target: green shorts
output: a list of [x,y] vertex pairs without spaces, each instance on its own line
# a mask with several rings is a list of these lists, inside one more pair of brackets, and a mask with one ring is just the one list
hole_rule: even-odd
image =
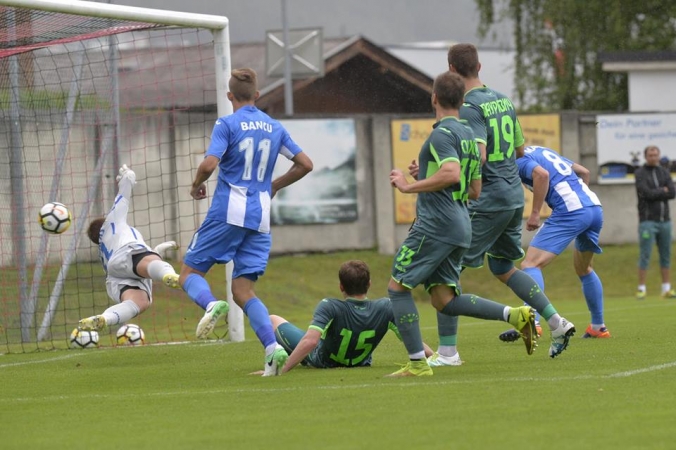
[[455,245],[442,242],[425,235],[413,228],[395,256],[392,268],[392,278],[404,286],[411,289],[423,283],[428,292],[434,285],[446,285],[454,288],[457,294],[460,294],[459,284],[460,268],[460,262],[466,249]]
[[472,239],[470,247],[465,254],[462,261],[463,266],[471,268],[478,268],[484,266],[484,256],[487,254],[492,257],[516,261],[524,258],[524,252],[521,246],[521,240],[523,216],[523,206],[513,210],[490,212],[470,212],[472,231]]

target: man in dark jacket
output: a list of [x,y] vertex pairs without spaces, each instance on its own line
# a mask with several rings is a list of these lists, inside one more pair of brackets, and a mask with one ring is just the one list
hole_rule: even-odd
[[635,171],[635,180],[638,199],[639,221],[639,235],[640,253],[638,274],[639,282],[636,298],[640,300],[646,298],[646,277],[653,244],[656,243],[658,248],[662,281],[662,298],[676,298],[676,291],[670,287],[670,262],[672,225],[670,220],[668,200],[673,199],[676,195],[670,171],[659,165],[660,159],[660,151],[658,147],[652,145],[645,148],[644,153],[646,163]]

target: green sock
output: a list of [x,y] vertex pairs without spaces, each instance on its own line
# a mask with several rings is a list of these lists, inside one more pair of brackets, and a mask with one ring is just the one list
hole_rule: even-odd
[[551,304],[548,298],[540,288],[533,278],[521,270],[516,270],[512,276],[507,280],[507,286],[522,300],[527,304],[531,306],[542,316],[547,320],[553,315],[557,313],[556,309]]
[[394,315],[396,325],[409,355],[424,354],[424,348],[419,323],[419,315],[412,295],[410,291],[401,292],[388,290],[388,294],[390,298]]
[[504,321],[504,313],[505,305],[500,304],[491,300],[485,299],[472,294],[463,294],[456,297],[443,308],[440,313],[451,316],[468,316],[488,320],[497,320]]

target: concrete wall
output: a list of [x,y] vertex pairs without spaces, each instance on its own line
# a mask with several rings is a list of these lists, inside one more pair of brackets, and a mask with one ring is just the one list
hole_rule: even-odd
[[[210,205],[208,201],[196,202],[188,194],[196,168],[204,155],[214,118],[203,113],[153,113],[145,116],[127,116],[122,126],[119,162],[129,164],[138,174],[129,220],[136,226],[151,246],[166,240],[177,240],[182,249],[168,256],[180,258]],[[392,165],[390,116],[355,116],[357,144],[358,221],[350,223],[299,226],[293,225],[273,226],[273,254],[376,248],[383,253],[393,254],[406,236],[409,226],[394,224],[394,195],[388,179]],[[81,117],[71,129],[68,153],[59,195],[54,199],[49,198],[61,126],[58,120],[44,117],[23,124],[24,170],[24,196],[29,259],[34,260],[43,234],[34,218],[40,206],[50,200],[61,201],[69,206],[75,218],[80,216],[85,205],[102,133],[101,128]],[[599,185],[595,183],[597,172],[595,115],[565,112],[561,115],[563,155],[580,162],[592,171],[592,188],[604,204],[605,222],[601,238],[603,245],[637,242],[636,193],[633,185]],[[0,265],[10,265],[14,262],[12,232],[16,215],[11,209],[11,199],[8,152],[0,152]],[[116,168],[112,156],[105,163],[103,180],[85,222],[108,211],[114,197]],[[50,238],[50,256],[53,261],[61,260],[75,235],[76,223],[66,234]],[[82,234],[77,257],[81,260],[95,260],[96,250]],[[9,149],[7,120],[0,120],[0,146]],[[533,234],[525,232],[522,244],[527,245]],[[213,179],[209,187],[212,193],[215,185]]]

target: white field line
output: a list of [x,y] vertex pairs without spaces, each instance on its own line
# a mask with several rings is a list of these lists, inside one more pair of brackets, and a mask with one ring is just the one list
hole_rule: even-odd
[[604,375],[582,375],[563,377],[522,377],[456,380],[451,379],[435,382],[422,383],[417,381],[397,382],[393,379],[391,383],[367,383],[351,385],[343,385],[308,386],[304,385],[280,388],[276,387],[264,388],[239,388],[196,391],[189,390],[146,393],[108,394],[62,395],[35,397],[0,398],[0,403],[6,404],[11,403],[59,401],[78,399],[116,399],[137,398],[141,397],[148,398],[203,395],[257,393],[274,393],[319,390],[367,389],[393,387],[397,388],[406,387],[436,386],[506,382],[551,382],[622,378],[676,367],[676,361],[650,366],[643,368]]

